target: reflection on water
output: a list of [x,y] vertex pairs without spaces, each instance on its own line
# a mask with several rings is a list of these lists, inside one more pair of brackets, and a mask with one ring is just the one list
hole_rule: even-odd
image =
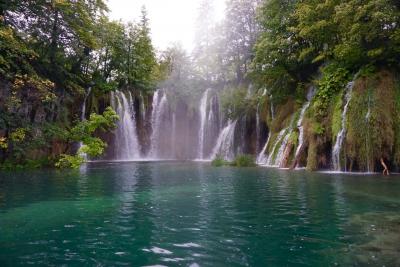
[[78,171],[63,171],[47,170],[10,173],[0,173],[0,266],[29,265],[114,265],[147,266],[151,265],[182,266],[326,266],[336,265],[373,266],[379,265],[399,266],[400,238],[400,195],[400,182],[395,177],[385,178],[378,176],[348,176],[341,174],[306,173],[302,171],[294,172],[261,168],[214,168],[205,163],[93,163]]

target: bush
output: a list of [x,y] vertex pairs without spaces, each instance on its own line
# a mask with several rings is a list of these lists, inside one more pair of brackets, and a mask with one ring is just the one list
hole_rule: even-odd
[[212,166],[217,167],[227,166],[230,165],[230,162],[226,161],[225,159],[220,156],[217,156],[211,163]]
[[70,155],[62,154],[59,160],[55,165],[58,168],[62,168],[60,169],[66,168],[79,169],[80,166],[84,163],[84,159],[82,156],[78,155],[72,156]]
[[233,166],[240,167],[255,167],[256,165],[255,158],[251,155],[238,155],[232,163],[231,165]]

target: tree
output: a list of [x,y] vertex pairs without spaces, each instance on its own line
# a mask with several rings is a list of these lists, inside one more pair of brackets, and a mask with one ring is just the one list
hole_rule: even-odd
[[150,36],[150,31],[146,8],[142,6],[142,15],[140,23],[137,25],[129,25],[127,29],[127,37],[125,49],[125,53],[127,61],[125,62],[126,68],[126,74],[127,80],[125,81],[125,85],[134,89],[146,91],[154,88],[152,77],[153,77],[152,73],[157,63],[154,50]]
[[211,81],[213,74],[213,67],[214,55],[213,47],[215,47],[215,41],[212,39],[216,37],[215,30],[215,25],[214,8],[213,4],[211,0],[203,0],[200,4],[196,21],[195,42],[195,46],[192,53],[193,59],[197,70],[207,81]]
[[254,57],[253,52],[253,48],[258,36],[260,28],[256,18],[257,9],[261,2],[260,0],[231,0],[227,2],[226,16],[224,28],[226,51],[225,57],[227,58],[228,63],[233,69],[236,75],[237,82],[242,82],[249,69],[249,65]]

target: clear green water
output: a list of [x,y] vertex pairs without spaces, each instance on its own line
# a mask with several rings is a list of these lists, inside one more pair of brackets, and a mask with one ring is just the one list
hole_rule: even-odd
[[92,164],[79,171],[62,171],[49,170],[22,172],[0,173],[0,266],[53,265],[84,266],[147,266],[152,265],[175,266],[381,266],[400,266],[400,178],[390,177],[328,174],[287,171],[261,168],[214,168],[204,163],[165,163],[112,163]]

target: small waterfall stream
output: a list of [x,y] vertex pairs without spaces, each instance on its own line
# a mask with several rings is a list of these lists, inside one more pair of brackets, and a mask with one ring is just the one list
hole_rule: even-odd
[[151,159],[156,159],[160,158],[160,143],[162,127],[163,117],[167,111],[168,103],[167,96],[165,92],[161,90],[157,90],[154,95],[153,101],[152,116],[152,125],[151,144],[151,148],[148,157],[153,158]]
[[143,123],[146,119],[146,110],[145,105],[144,98],[141,92],[140,97],[140,110],[142,118]]
[[271,150],[271,153],[269,154],[265,165],[268,166],[276,166],[276,159],[278,156],[278,154],[276,154],[276,157],[274,157],[276,152],[275,152],[279,144],[282,143],[285,136],[285,132],[286,134],[288,130],[288,128],[284,128],[286,129],[281,130],[278,135],[274,144]]
[[346,127],[347,117],[348,108],[352,97],[352,91],[354,86],[354,82],[352,80],[346,87],[346,93],[345,98],[346,102],[343,111],[341,118],[342,117],[341,129],[337,136],[335,144],[332,151],[332,159],[333,169],[336,171],[340,171],[342,170],[341,166],[340,157],[342,149],[342,147],[347,131]]
[[117,124],[117,128],[115,132],[115,138],[114,143],[116,150],[115,159],[120,160],[136,160],[140,158],[140,149],[137,135],[135,113],[134,104],[131,92],[125,93],[120,91],[116,91],[111,93],[112,107],[116,111],[120,118]]
[[[89,87],[85,95],[81,110],[81,121],[85,121],[86,119],[86,110],[87,100],[89,96],[91,93],[91,87]],[[79,152],[81,156],[83,157],[86,162],[87,160],[87,154],[82,152]],[[83,142],[79,142],[79,146],[78,151],[82,148],[83,144]]]
[[257,104],[256,115],[256,154],[258,155],[260,147],[260,138],[261,134],[260,119],[259,109],[260,107],[260,103]]
[[370,173],[373,171],[372,165],[370,159],[370,148],[371,150],[370,143],[370,126],[371,108],[371,97],[369,94],[368,99],[368,109],[367,113],[365,117],[365,121],[367,126],[366,135],[367,135],[366,138],[366,160],[367,172]]
[[259,165],[267,165],[268,158],[266,154],[267,152],[268,147],[271,139],[271,134],[269,134],[266,143],[260,153],[258,154],[256,163]]
[[176,158],[176,133],[177,135],[176,127],[177,129],[176,120],[176,112],[174,112],[172,116],[172,127],[171,142],[171,146],[172,158]]
[[233,160],[235,156],[234,145],[235,132],[236,126],[238,121],[236,120],[234,121],[228,121],[228,123],[226,127],[221,131],[219,136],[215,147],[214,148],[210,158],[212,159],[218,156],[222,157],[227,160]]
[[204,159],[204,147],[206,132],[207,126],[206,128],[207,120],[207,111],[208,97],[210,89],[207,89],[204,93],[201,99],[199,113],[200,111],[200,130],[199,135],[198,154],[198,159]]
[[310,105],[312,99],[315,94],[316,89],[315,88],[314,86],[311,86],[307,94],[307,102],[303,105],[299,118],[297,122],[297,127],[299,131],[298,142],[298,144],[295,153],[295,159],[298,158],[301,152],[304,145],[304,131],[303,122],[305,113],[308,109]]

